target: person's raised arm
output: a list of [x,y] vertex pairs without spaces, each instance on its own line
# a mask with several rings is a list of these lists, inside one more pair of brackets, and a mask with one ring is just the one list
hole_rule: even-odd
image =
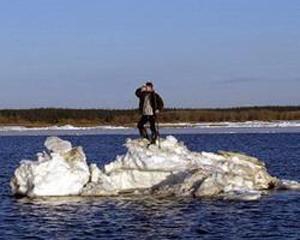
[[141,97],[142,92],[145,91],[145,87],[143,84],[143,86],[137,89],[135,93],[135,94],[137,97]]

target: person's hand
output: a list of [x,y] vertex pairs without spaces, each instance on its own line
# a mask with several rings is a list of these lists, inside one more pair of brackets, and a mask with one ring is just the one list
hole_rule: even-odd
[[143,92],[146,91],[146,86],[144,84],[141,88],[142,93]]

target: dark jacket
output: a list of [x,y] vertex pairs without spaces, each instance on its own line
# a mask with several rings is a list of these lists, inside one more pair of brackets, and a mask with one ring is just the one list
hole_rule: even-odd
[[[153,92],[150,93],[151,94],[150,98],[151,106],[153,110],[155,116],[155,111],[157,110],[162,111],[164,106],[164,103],[160,95],[153,91]],[[146,95],[149,94],[148,92],[142,91],[142,88],[138,88],[135,93],[138,98],[140,99],[139,105],[139,109],[141,113],[143,113],[143,109],[145,98]]]

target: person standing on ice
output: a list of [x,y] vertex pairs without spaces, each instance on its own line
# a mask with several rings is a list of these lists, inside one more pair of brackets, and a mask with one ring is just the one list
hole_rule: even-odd
[[[140,100],[139,105],[139,109],[142,116],[141,115],[140,121],[139,121],[137,126],[139,130],[140,134],[141,137],[147,139],[152,143],[150,144],[155,144],[159,133],[156,127],[157,115],[163,109],[164,105],[164,103],[160,95],[155,92],[153,84],[151,82],[147,82],[146,84],[136,90],[136,95],[139,99]],[[151,140],[149,137],[145,126],[145,124],[149,122],[150,124],[151,136]]]

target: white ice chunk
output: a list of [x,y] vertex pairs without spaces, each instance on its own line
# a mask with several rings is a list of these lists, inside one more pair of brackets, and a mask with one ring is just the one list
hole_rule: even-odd
[[89,181],[90,175],[89,169],[86,163],[86,157],[81,147],[71,149],[68,147],[72,145],[64,141],[60,141],[50,137],[46,142],[49,149],[54,151],[50,156],[45,153],[38,154],[38,161],[22,161],[20,165],[16,170],[14,176],[11,181],[11,186],[13,194],[32,197],[43,196],[60,196],[79,195],[81,192],[85,184]]
[[11,182],[12,193],[31,197],[50,196],[67,196],[71,195],[92,196],[116,196],[122,194],[151,194],[155,196],[167,196],[216,197],[226,199],[257,200],[269,189],[300,189],[300,184],[294,181],[280,180],[269,174],[264,163],[256,158],[240,153],[227,152],[211,153],[190,151],[185,145],[172,136],[166,138],[161,140],[159,145],[148,145],[148,141],[138,139],[134,140],[128,139],[126,143],[127,151],[124,155],[117,156],[115,160],[100,169],[96,164],[87,165],[85,155],[81,148],[72,148],[71,143],[55,137],[47,138],[45,145],[50,152],[39,153],[37,161],[21,161],[20,165],[16,170]]
[[69,141],[65,141],[57,137],[48,137],[44,145],[50,151],[58,153],[64,153],[70,151],[72,149],[72,145]]

